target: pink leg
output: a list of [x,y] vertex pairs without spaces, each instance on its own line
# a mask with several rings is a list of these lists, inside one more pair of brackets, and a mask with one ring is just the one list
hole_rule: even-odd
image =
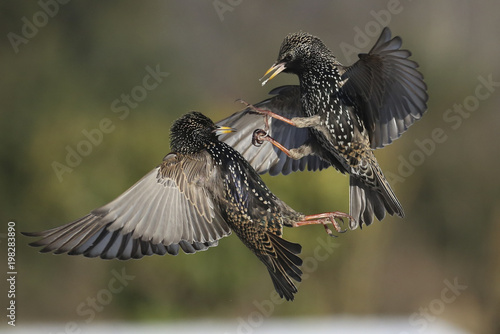
[[[266,109],[261,109],[257,108],[251,104],[248,103],[243,100],[239,99],[238,101],[244,104],[249,108],[250,108],[255,112],[259,114],[265,115],[265,116],[274,118],[296,127],[298,126],[291,120],[278,114]],[[267,117],[266,119],[266,124],[267,122]]]
[[335,212],[331,212],[312,215],[305,216],[303,221],[296,222],[291,226],[296,227],[314,224],[321,224],[324,226],[325,230],[330,236],[334,236],[328,225],[330,223],[332,224],[337,232],[342,233],[346,230],[342,230],[336,219],[339,219],[344,224],[344,218],[348,218],[350,221],[355,219],[351,216],[342,212],[337,211]]
[[260,146],[265,141],[267,141],[271,143],[286,154],[289,158],[295,159],[295,158],[290,152],[290,150],[285,147],[280,143],[268,135],[267,132],[261,129],[256,129],[253,133],[252,140],[252,144],[256,146]]

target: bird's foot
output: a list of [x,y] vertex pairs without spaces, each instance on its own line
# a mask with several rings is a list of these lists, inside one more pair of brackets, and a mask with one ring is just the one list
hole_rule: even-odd
[[252,144],[257,147],[260,147],[265,140],[269,142],[279,149],[284,153],[290,158],[297,160],[303,157],[305,155],[299,151],[301,150],[294,149],[290,150],[285,147],[280,143],[273,138],[264,130],[260,129],[256,129],[253,133],[252,138]]
[[236,102],[239,102],[245,105],[245,106],[251,110],[250,113],[265,115],[269,114],[267,113],[272,113],[270,110],[258,108],[242,99],[237,99]]
[[258,108],[242,99],[237,99],[236,101],[241,103],[243,104],[250,110],[249,113],[253,114],[257,114],[265,116],[265,127],[264,132],[268,132],[270,127],[269,122],[269,117],[273,117],[268,114],[273,112],[270,111],[265,109],[262,109]]
[[336,237],[331,230],[328,225],[332,224],[335,229],[337,233],[343,233],[347,231],[341,228],[344,224],[344,217],[351,221],[355,219],[353,217],[343,212],[335,211],[336,212],[331,212],[312,215],[305,216],[303,221],[297,222],[293,224],[293,227],[297,227],[306,225],[317,224],[322,224],[324,227],[327,234],[333,237]]
[[250,104],[245,101],[241,99],[238,99],[239,102],[242,103],[252,110],[251,113],[259,114],[265,116],[266,116],[266,123],[267,129],[265,130],[268,130],[268,118],[271,117],[277,119],[293,126],[296,127],[297,125],[291,120],[290,119],[275,113],[267,109],[263,109],[255,107],[254,105]]
[[252,144],[257,147],[260,147],[264,142],[268,136],[268,133],[265,131],[261,129],[255,129],[252,136]]

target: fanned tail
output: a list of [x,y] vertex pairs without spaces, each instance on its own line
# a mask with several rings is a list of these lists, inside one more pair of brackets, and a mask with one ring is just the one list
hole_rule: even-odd
[[361,175],[350,176],[350,215],[354,217],[357,221],[351,221],[350,229],[354,229],[358,227],[362,227],[362,224],[371,225],[375,216],[380,222],[385,216],[386,212],[393,216],[395,214],[404,218],[404,213],[403,208],[375,160],[375,163],[371,163],[362,171]]
[[287,300],[293,300],[297,289],[292,279],[300,283],[302,272],[299,267],[302,265],[302,260],[296,255],[301,253],[301,245],[287,241],[278,236],[268,232],[266,233],[269,238],[270,243],[265,247],[270,249],[267,256],[258,256],[266,265],[273,282],[275,288],[279,295]]

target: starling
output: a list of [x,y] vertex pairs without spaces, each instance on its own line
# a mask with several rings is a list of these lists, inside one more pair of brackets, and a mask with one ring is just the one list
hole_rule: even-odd
[[230,146],[218,140],[220,134],[233,131],[230,127],[216,126],[209,118],[198,112],[191,112],[176,120],[171,129],[171,153],[165,156],[162,163],[112,202],[71,223],[45,231],[23,234],[41,239],[29,245],[42,247],[41,252],[65,253],[107,259],[117,258],[123,260],[156,254],[163,255],[168,253],[176,256],[181,248],[185,253],[194,253],[217,245],[219,239],[228,235],[233,231],[248,248],[266,265],[276,290],[281,297],[292,301],[297,290],[292,280],[301,281],[301,259],[297,256],[301,251],[301,245],[282,239],[283,226],[293,227],[312,224],[323,224],[326,230],[331,222],[338,231],[339,226],[335,218],[349,217],[345,214],[336,212],[307,216],[295,211],[273,194],[246,160]]
[[[238,128],[239,132],[235,137],[241,136],[258,126],[264,126],[265,131],[255,132],[254,143],[258,144],[268,140],[285,153],[277,153],[275,149],[248,148],[249,142],[242,143],[231,136],[220,137],[241,152],[261,174],[268,171],[273,174],[302,170],[307,166],[310,170],[322,169],[331,164],[341,172],[350,174],[350,201],[351,229],[372,224],[375,215],[379,221],[383,219],[386,211],[392,215],[405,216],[402,207],[382,172],[373,153],[374,149],[384,147],[396,139],[425,112],[427,99],[426,87],[416,62],[409,60],[410,51],[401,49],[402,41],[400,37],[391,38],[390,28],[384,28],[378,40],[368,54],[359,54],[359,60],[351,66],[342,65],[320,39],[305,32],[288,34],[282,43],[277,61],[264,75],[264,84],[282,71],[298,75],[300,85],[279,87],[271,92],[275,96],[230,117],[222,122]],[[255,118],[254,112],[275,118],[264,122]],[[263,161],[263,157],[272,158],[268,163]],[[288,123],[279,125],[275,119]],[[297,159],[294,164],[288,158]]]

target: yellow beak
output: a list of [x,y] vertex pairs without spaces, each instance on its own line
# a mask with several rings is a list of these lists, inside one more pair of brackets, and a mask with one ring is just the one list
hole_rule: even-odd
[[284,63],[279,63],[272,65],[266,72],[264,75],[259,81],[262,81],[268,74],[272,73],[269,77],[262,82],[262,86],[264,86],[268,81],[272,79],[284,70],[286,67]]
[[223,126],[217,127],[214,131],[217,136],[227,133],[236,132],[236,129],[229,127]]

